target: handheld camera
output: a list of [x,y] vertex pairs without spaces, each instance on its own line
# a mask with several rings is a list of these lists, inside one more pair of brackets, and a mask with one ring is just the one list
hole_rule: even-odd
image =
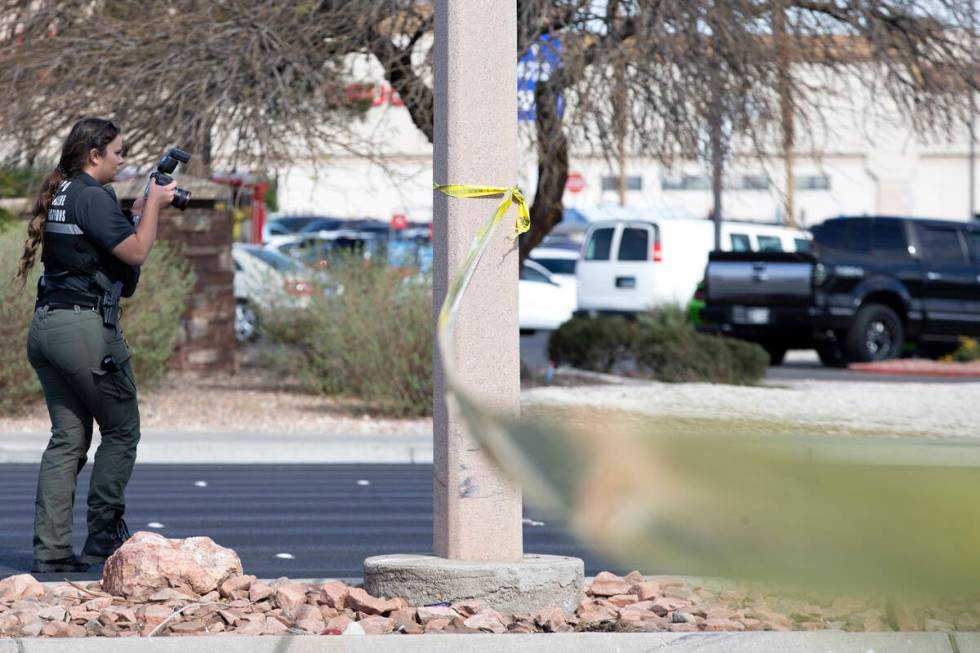
[[[164,187],[173,181],[172,174],[179,163],[188,163],[193,155],[178,148],[170,148],[160,160],[155,171],[150,174],[150,178],[144,190],[144,197],[148,197],[149,185],[152,182]],[[185,210],[191,198],[191,191],[176,187],[174,196],[171,202],[172,206],[180,210]]]

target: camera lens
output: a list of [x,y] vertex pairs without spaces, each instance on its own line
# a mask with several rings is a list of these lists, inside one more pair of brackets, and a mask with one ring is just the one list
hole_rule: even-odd
[[172,206],[180,210],[185,210],[190,202],[191,196],[191,192],[187,190],[179,188],[176,188],[174,192],[174,196],[171,203]]

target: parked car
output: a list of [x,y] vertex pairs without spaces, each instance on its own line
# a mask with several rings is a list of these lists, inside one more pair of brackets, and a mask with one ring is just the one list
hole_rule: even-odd
[[544,267],[532,260],[526,260],[520,271],[519,284],[519,326],[522,332],[532,332],[539,329],[553,330],[572,317],[575,305],[574,288],[562,284]]
[[[576,269],[578,285],[578,312],[586,314],[636,314],[664,304],[683,305],[690,299],[703,275],[709,252],[714,248],[714,222],[704,219],[680,218],[645,218],[642,213],[634,213],[621,218],[596,222],[589,227]],[[810,236],[805,231],[772,224],[725,221],[721,224],[722,250],[757,249],[792,252],[808,249]]]
[[268,245],[269,248],[315,269],[328,269],[331,263],[331,259],[341,252],[352,254],[356,253],[366,258],[371,258],[382,253],[384,248],[384,240],[372,233],[343,230],[305,234],[300,234],[280,239]]
[[278,215],[269,217],[263,228],[263,242],[266,243],[274,242],[278,239],[284,236],[296,235],[312,224],[324,224],[324,220],[335,220],[341,222],[336,218],[328,218],[323,216],[311,215],[304,215],[282,216]]
[[234,295],[236,303],[234,327],[236,338],[240,343],[256,338],[259,320],[258,314],[260,310],[269,310],[277,306],[300,308],[309,305],[314,289],[311,272],[295,261],[273,250],[259,246],[236,243],[231,247],[234,264]]
[[570,240],[562,239],[552,239],[546,238],[541,244],[531,250],[528,257],[545,268],[560,281],[572,283],[576,282],[575,273],[581,245]]
[[293,233],[316,233],[322,231],[333,231],[342,228],[345,224],[346,220],[336,217],[321,217],[305,224],[301,229]]
[[387,266],[408,274],[417,273],[427,276],[432,270],[432,255],[433,249],[431,240],[426,237],[402,237],[387,241],[386,248]]
[[706,305],[702,312],[706,325],[730,335],[757,342],[769,351],[772,362],[778,363],[788,348],[815,348],[824,364],[838,366],[851,361],[869,361],[900,357],[907,343],[936,356],[956,348],[959,336],[980,337],[980,224],[924,219],[864,216],[835,218],[813,228],[813,254],[751,253],[712,253],[706,275]]

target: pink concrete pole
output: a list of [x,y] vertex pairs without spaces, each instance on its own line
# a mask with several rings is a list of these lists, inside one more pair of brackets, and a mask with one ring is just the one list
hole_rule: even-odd
[[[517,180],[516,6],[513,0],[439,0],[435,1],[434,116],[434,182],[511,187]],[[519,486],[504,477],[484,456],[445,397],[446,383],[438,351],[434,363],[434,553],[444,558],[475,561],[516,561],[522,558],[522,498]],[[517,415],[520,407],[518,300],[518,253],[507,237],[513,233],[509,223],[502,226],[477,270],[459,312],[454,340],[455,364],[461,384],[485,405],[501,413]],[[499,198],[458,200],[434,193],[434,297],[437,316],[451,278],[459,271],[477,230],[499,204]]]

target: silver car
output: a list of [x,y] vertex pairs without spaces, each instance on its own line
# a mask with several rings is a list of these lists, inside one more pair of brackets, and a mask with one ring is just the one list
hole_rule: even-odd
[[235,321],[234,326],[236,338],[239,342],[248,342],[256,337],[260,312],[276,307],[301,308],[309,306],[314,290],[314,285],[311,271],[296,261],[273,250],[256,245],[234,243],[232,250],[235,271],[234,278],[234,295],[236,302]]

